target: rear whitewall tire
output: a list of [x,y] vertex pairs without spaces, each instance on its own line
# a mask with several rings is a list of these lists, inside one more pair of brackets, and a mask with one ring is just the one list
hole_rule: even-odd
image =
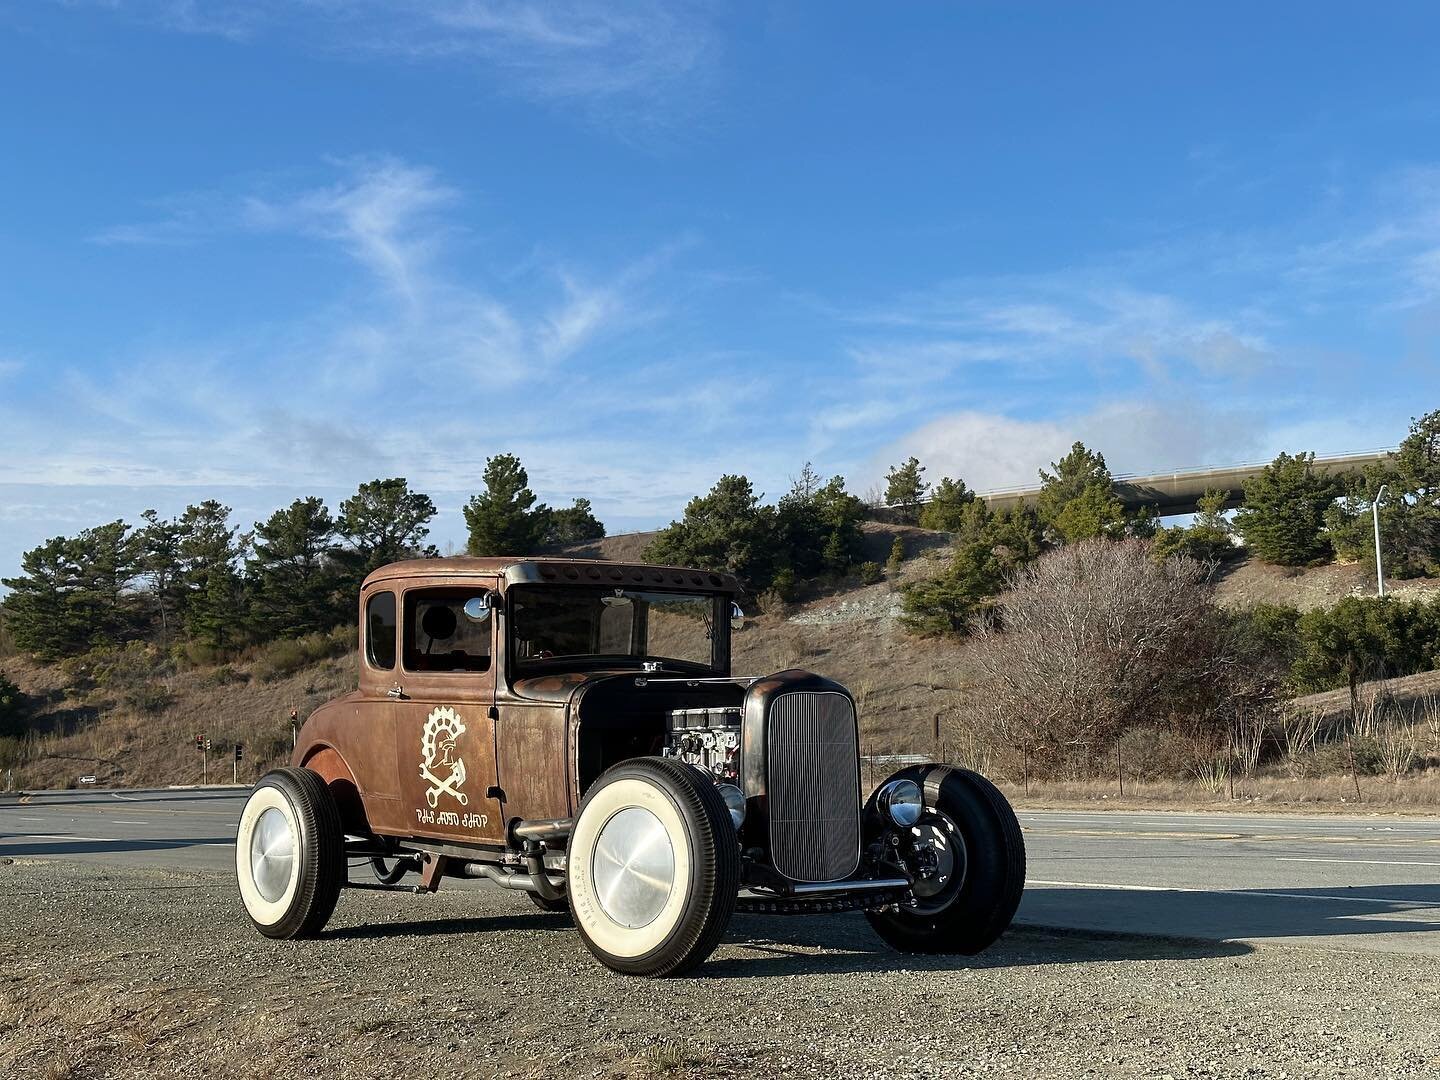
[[733,914],[738,888],[739,858],[735,831],[723,799],[711,781],[689,766],[655,757],[623,762],[605,773],[587,792],[570,839],[567,862],[567,891],[573,920],[590,951],[613,971],[654,976],[679,974],[700,964],[713,950]]
[[255,927],[267,937],[297,938],[317,935],[333,912],[345,874],[343,839],[338,808],[323,778],[310,770],[297,768],[272,770],[256,784],[242,811],[236,838],[236,873],[241,900]]

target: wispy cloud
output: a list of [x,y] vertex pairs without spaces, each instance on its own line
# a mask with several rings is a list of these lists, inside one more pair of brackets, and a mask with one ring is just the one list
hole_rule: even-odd
[[[335,476],[423,471],[450,484],[478,474],[485,457],[505,438],[525,439],[554,425],[534,423],[576,408],[591,353],[655,318],[664,305],[654,294],[654,278],[687,246],[684,239],[603,271],[530,259],[519,280],[491,259],[491,274],[459,273],[451,264],[452,248],[472,238],[454,225],[461,195],[432,171],[391,157],[332,163],[329,182],[283,191],[274,177],[261,181],[262,192],[188,196],[184,203],[206,210],[131,227],[134,236],[110,236],[109,243],[142,243],[151,233],[218,245],[234,235],[296,238],[345,254],[356,273],[336,279],[336,298],[290,320],[208,340],[130,347],[111,359],[103,376],[63,368],[54,376],[56,391],[85,422],[61,449],[46,434],[47,418],[0,414],[15,471],[33,481],[55,484],[120,483],[268,484],[282,481],[333,482]],[[496,408],[505,392],[523,382],[534,408]],[[583,439],[592,414],[576,412],[567,425]]]
[[220,36],[239,43],[278,40],[339,57],[448,62],[472,66],[489,76],[499,89],[542,102],[580,106],[593,118],[622,126],[654,124],[701,106],[714,79],[718,40],[707,3],[663,3],[657,0],[327,0],[58,0],[69,7],[99,7],[173,32]]

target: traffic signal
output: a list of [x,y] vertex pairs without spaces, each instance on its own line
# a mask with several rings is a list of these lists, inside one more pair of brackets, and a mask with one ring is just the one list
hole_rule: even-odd
[[204,739],[203,749],[208,753],[212,748],[211,739],[207,736]]
[[203,736],[197,733],[195,736],[195,744],[197,750],[202,751],[205,749],[205,740]]
[[242,743],[236,742],[234,749],[234,758],[237,763],[243,759],[243,752]]

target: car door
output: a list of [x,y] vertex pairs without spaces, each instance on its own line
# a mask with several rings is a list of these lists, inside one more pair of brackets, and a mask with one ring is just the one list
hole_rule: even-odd
[[464,613],[466,601],[493,590],[493,580],[472,579],[460,584],[414,587],[404,591],[401,618],[401,670],[394,705],[397,762],[401,797],[413,819],[415,834],[466,843],[505,843],[505,825],[496,787],[494,616],[475,619]]

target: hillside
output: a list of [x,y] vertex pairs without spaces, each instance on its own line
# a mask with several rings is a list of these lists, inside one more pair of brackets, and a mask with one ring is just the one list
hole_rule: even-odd
[[[231,779],[231,750],[238,739],[247,749],[240,776],[252,778],[288,757],[290,709],[295,708],[302,719],[321,702],[356,685],[355,658],[343,633],[319,644],[332,655],[306,662],[283,643],[256,650],[224,666],[175,671],[157,666],[152,683],[164,688],[157,701],[135,703],[126,691],[95,686],[87,673],[71,665],[43,666],[15,656],[0,662],[0,669],[34,699],[35,758],[17,772],[17,783],[32,787],[73,786],[81,774],[95,774],[105,785],[140,786],[199,782],[202,773],[193,735],[209,733],[213,743],[210,779]],[[793,666],[808,667],[836,678],[851,688],[860,702],[864,751],[871,754],[932,752],[938,730],[941,756],[980,765],[961,733],[970,673],[963,643],[913,638],[900,628],[900,585],[941,572],[949,556],[946,535],[901,525],[865,524],[866,557],[882,564],[896,535],[904,537],[909,555],[897,578],[866,586],[851,584],[815,592],[782,611],[771,610],[752,617],[736,635],[733,654],[736,673],[758,675]],[[1228,568],[1216,586],[1221,603],[1241,608],[1262,602],[1291,604],[1307,609],[1374,589],[1365,566],[1328,566],[1296,573],[1243,560]],[[635,561],[653,534],[619,535],[568,550],[569,555]],[[1440,582],[1396,582],[1392,589],[1398,595],[1428,595],[1440,589]],[[1326,710],[1339,707],[1327,697],[1312,703]],[[1436,676],[1416,676],[1428,691]]]

